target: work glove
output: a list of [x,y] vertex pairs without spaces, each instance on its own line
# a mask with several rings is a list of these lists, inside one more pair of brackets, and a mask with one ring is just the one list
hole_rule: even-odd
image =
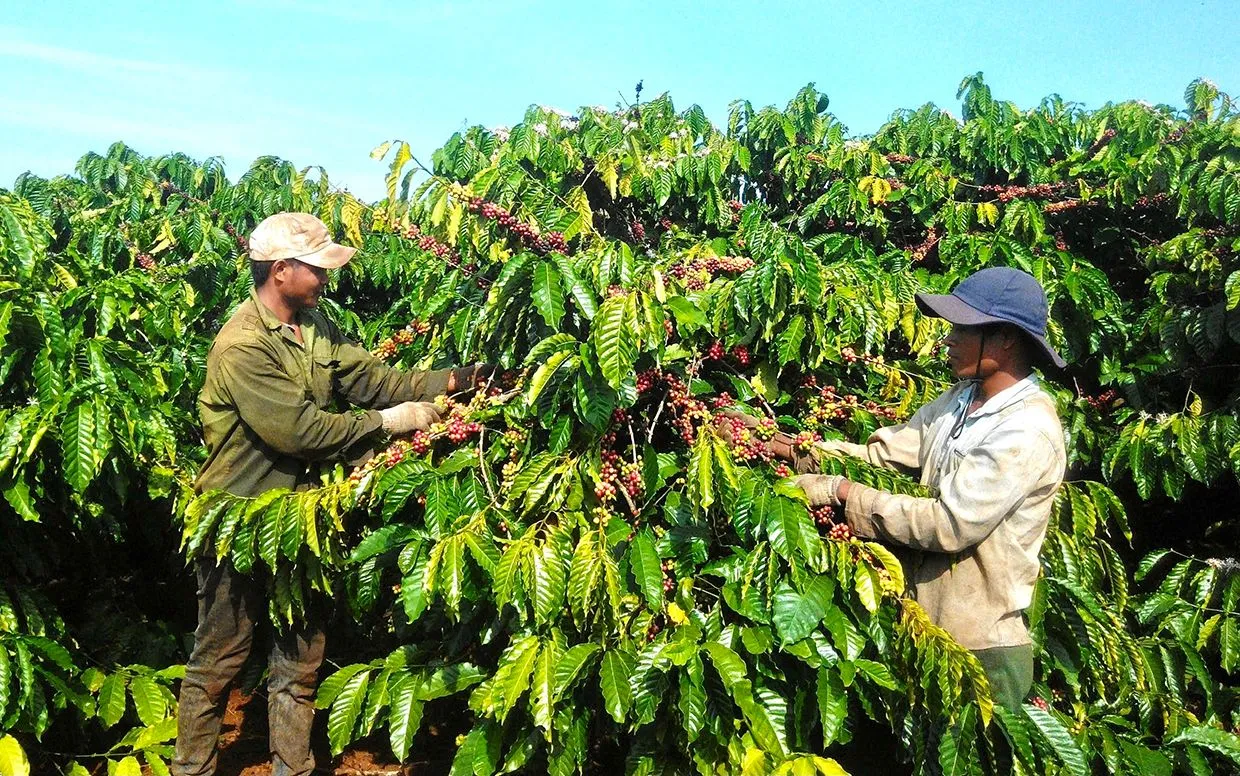
[[477,364],[469,366],[452,369],[452,392],[462,392],[476,390],[481,384],[485,384],[498,370],[497,366],[490,364]]
[[837,495],[840,484],[846,479],[840,475],[803,474],[792,478],[791,482],[805,492],[812,507],[824,506],[840,507],[842,503]]
[[[812,472],[818,469],[817,461],[812,453],[803,453],[796,450],[793,436],[783,432],[778,432],[765,444],[775,457],[789,462],[798,473]],[[734,411],[724,411],[716,421],[716,428],[718,435],[730,444],[734,442],[732,432],[732,425],[729,421],[734,420],[739,422],[753,433],[761,420],[750,415]]]
[[431,425],[440,420],[440,411],[433,403],[408,401],[379,411],[382,418],[382,427],[385,432],[395,435],[409,433],[416,430],[428,431]]

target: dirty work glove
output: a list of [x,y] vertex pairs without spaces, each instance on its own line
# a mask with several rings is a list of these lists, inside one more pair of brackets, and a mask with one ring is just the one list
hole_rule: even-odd
[[472,391],[491,378],[498,370],[497,366],[490,364],[476,364],[471,366],[456,368],[452,370],[452,387],[450,392],[457,392]]
[[812,506],[816,507],[823,506],[839,507],[842,503],[837,495],[840,484],[846,479],[840,475],[829,475],[803,474],[792,478],[791,482],[805,492]]
[[389,434],[405,434],[416,430],[427,431],[432,424],[440,421],[440,413],[438,409],[433,403],[425,402],[414,402],[410,401],[379,411],[382,418],[382,429]]

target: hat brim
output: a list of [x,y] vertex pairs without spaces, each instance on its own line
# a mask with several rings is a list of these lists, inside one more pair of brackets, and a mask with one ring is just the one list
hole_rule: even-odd
[[951,323],[966,326],[973,326],[997,323],[1007,323],[1021,328],[1047,359],[1058,368],[1065,368],[1067,363],[1050,345],[1044,336],[1031,332],[1011,321],[986,314],[953,295],[939,295],[916,293],[915,298],[918,309],[924,314],[946,320]]
[[313,253],[296,257],[297,261],[316,267],[324,269],[336,269],[342,267],[350,261],[356,252],[356,248],[341,245],[330,242],[327,246]]

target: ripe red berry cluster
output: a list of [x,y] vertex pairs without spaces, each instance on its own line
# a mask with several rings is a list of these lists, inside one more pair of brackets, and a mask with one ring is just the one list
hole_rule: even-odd
[[675,588],[675,582],[672,576],[674,569],[674,562],[671,560],[663,560],[661,563],[662,577],[662,583],[665,594],[670,594],[674,592]]
[[686,444],[693,444],[696,438],[698,427],[713,417],[704,402],[691,396],[687,384],[676,375],[669,374],[664,377],[668,390],[668,397],[670,401],[674,418],[673,425]]
[[410,447],[413,452],[418,455],[422,455],[429,451],[432,441],[431,437],[427,432],[420,430],[416,430],[412,435],[409,441]]
[[136,257],[136,262],[144,271],[153,272],[157,269],[157,265],[153,257],[147,253],[139,253]]
[[835,523],[828,532],[828,538],[837,541],[849,541],[854,537],[850,528],[846,523]]
[[982,192],[996,194],[999,201],[1005,203],[1017,199],[1047,199],[1071,185],[1065,182],[1050,184],[1037,184],[1029,186],[984,185],[979,188]]
[[463,442],[471,436],[480,432],[482,427],[478,422],[468,420],[460,414],[454,413],[448,419],[446,427],[447,436],[452,443],[459,444]]
[[639,394],[645,394],[663,383],[663,374],[661,370],[657,368],[652,368],[638,373],[636,377],[636,389]]
[[1086,156],[1091,157],[1097,153],[1114,139],[1117,134],[1116,130],[1108,128],[1086,151]]
[[597,499],[601,502],[609,502],[615,499],[617,495],[617,489],[611,482],[603,482],[596,485],[594,492]]
[[662,229],[666,231],[670,231],[673,227],[673,223],[670,218],[664,217],[660,219],[659,224]]
[[716,274],[723,273],[739,274],[755,266],[753,261],[750,257],[723,256],[721,257],[699,258],[691,261],[678,263],[668,268],[668,275],[682,282],[687,290],[702,290]]
[[1055,202],[1047,203],[1042,209],[1044,213],[1051,214],[1070,211],[1083,206],[1094,204],[1091,200],[1071,199]]
[[829,505],[825,505],[810,509],[810,513],[816,525],[822,528],[827,528],[835,524],[835,511],[833,507]]
[[1039,696],[1035,696],[1030,699],[1030,703],[1040,709],[1049,712],[1050,706],[1046,700]]
[[1090,407],[1097,411],[1104,413],[1108,412],[1112,409],[1114,402],[1120,397],[1115,389],[1107,389],[1096,397],[1090,396],[1085,398]]
[[786,464],[781,462],[776,464],[774,468],[774,473],[776,477],[783,478],[791,477],[793,474],[793,470]]
[[1065,237],[1062,231],[1057,231],[1054,235],[1056,249],[1060,251],[1068,251],[1068,245]]
[[248,242],[246,238],[238,234],[236,228],[231,224],[225,224],[224,229],[227,234],[234,239],[235,242],[239,251],[243,252],[248,249]]
[[647,641],[652,641],[662,630],[661,626],[656,622],[652,621],[648,627],[646,633],[646,637]]
[[552,252],[567,253],[567,243],[562,233],[553,231],[542,234],[536,225],[522,221],[500,205],[484,201],[481,197],[467,195],[459,185],[452,188],[453,195],[463,200],[470,211],[495,222],[506,229],[528,248],[540,254],[546,254]]
[[669,340],[676,336],[676,332],[675,327],[671,319],[664,318],[663,325],[666,335]]
[[1156,193],[1158,194],[1142,196],[1137,199],[1134,204],[1135,207],[1144,209],[1161,207],[1170,202],[1170,196],[1166,193]]
[[733,404],[734,400],[728,392],[723,392],[710,401],[711,408],[717,410],[725,408]]
[[641,242],[645,240],[646,234],[644,226],[640,221],[634,220],[629,224],[630,233],[636,241]]
[[1185,132],[1185,128],[1181,126],[1170,132],[1163,142],[1166,144],[1173,144],[1179,142],[1182,138]]
[[610,298],[622,297],[626,295],[627,291],[622,285],[613,284],[608,286],[607,291],[607,296]]
[[726,351],[721,341],[716,340],[707,348],[706,357],[709,360],[716,361],[721,360],[725,357]]
[[733,347],[732,351],[732,355],[741,366],[748,366],[752,361],[752,356],[747,346],[743,345],[738,345]]
[[887,161],[894,164],[908,164],[914,162],[915,158],[906,154],[894,153],[895,152],[884,155]]

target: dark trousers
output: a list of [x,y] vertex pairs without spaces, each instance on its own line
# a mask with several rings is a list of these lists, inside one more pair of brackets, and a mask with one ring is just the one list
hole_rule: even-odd
[[[255,625],[267,616],[260,583],[234,572],[227,560],[217,564],[209,559],[197,563],[198,595],[198,620],[194,646],[180,690],[177,745],[171,772],[177,776],[208,776],[216,770],[220,728],[231,684],[246,661],[251,648]],[[269,658],[268,705],[269,742],[273,760],[273,776],[301,776],[313,772],[314,760],[310,747],[310,732],[315,710],[313,701],[319,668],[323,658],[325,637],[321,624],[316,622],[287,628],[285,632],[276,634]]]
[[995,702],[1011,710],[1019,709],[1029,694],[1033,681],[1034,662],[1032,645],[1019,645],[1021,646],[997,647],[973,651],[985,670]]

